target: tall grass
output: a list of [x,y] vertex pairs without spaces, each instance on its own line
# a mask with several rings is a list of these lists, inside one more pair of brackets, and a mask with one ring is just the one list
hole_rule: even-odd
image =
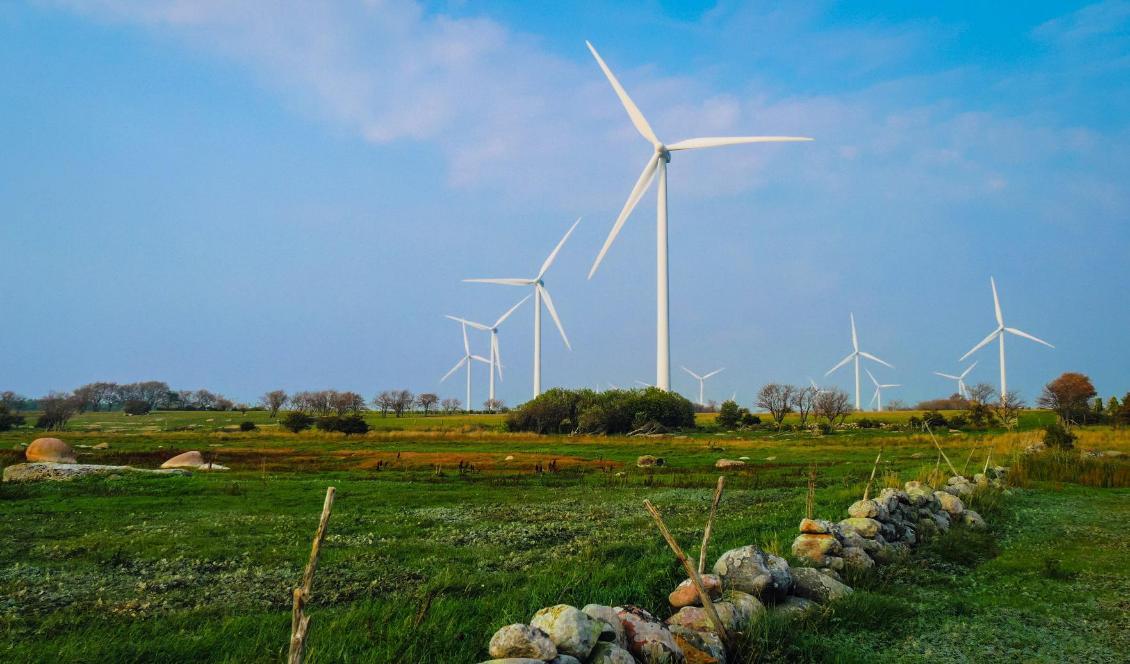
[[1038,454],[1020,455],[1010,469],[1008,479],[1011,484],[1022,487],[1030,486],[1033,481],[1072,483],[1090,487],[1105,488],[1123,488],[1130,487],[1130,462],[1118,458],[1085,456],[1074,450],[1049,450]]

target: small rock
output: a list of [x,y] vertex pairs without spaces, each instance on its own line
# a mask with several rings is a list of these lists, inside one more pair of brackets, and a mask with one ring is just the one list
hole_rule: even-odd
[[948,513],[952,517],[960,517],[964,510],[964,505],[958,497],[946,492],[939,491],[934,494],[941,506],[941,509]]
[[726,660],[725,649],[719,636],[711,631],[697,631],[677,625],[669,628],[677,644],[684,654],[687,664],[725,664]]
[[512,461],[516,458],[512,455],[505,456],[504,461],[510,462],[508,461]]
[[[701,600],[695,587],[690,579],[686,579],[678,585],[674,591],[669,595],[669,604],[676,609],[687,606],[701,606]],[[704,574],[700,577],[704,588],[712,600],[719,598],[722,592],[722,585],[718,576],[711,574]]]
[[548,664],[582,664],[582,661],[570,655],[559,653],[556,657],[549,661]]
[[545,660],[520,657],[515,658],[505,658],[486,660],[480,664],[545,664]]
[[801,522],[799,529],[801,533],[808,534],[827,534],[831,533],[832,522],[824,520],[817,520],[805,518]]
[[658,457],[651,455],[642,455],[637,458],[637,466],[642,468],[651,467],[659,467],[665,465],[665,461],[662,457]]
[[962,517],[963,523],[971,528],[980,530],[985,529],[987,525],[983,518],[976,512],[968,509],[963,512]]
[[790,595],[775,605],[772,609],[773,613],[794,617],[800,617],[804,616],[818,608],[818,604],[806,598]]
[[[730,590],[723,595],[723,604],[728,604],[733,607],[735,628],[738,631],[745,631],[766,612],[765,605],[753,595],[739,591]],[[790,576],[790,587],[791,585],[791,574]]]
[[876,518],[879,514],[879,504],[874,500],[858,500],[849,507],[849,516],[857,518]]
[[558,654],[555,646],[547,634],[538,628],[522,624],[512,624],[500,628],[492,637],[489,646],[489,654],[495,658],[530,658],[543,661],[550,660]]
[[855,547],[845,547],[841,554],[846,569],[857,571],[861,571],[872,568],[875,565],[873,560],[864,549]]
[[107,449],[111,446],[106,442],[96,444],[91,448],[97,450],[102,450]]
[[25,451],[25,458],[30,462],[62,463],[71,464],[77,463],[74,450],[61,439],[49,437],[35,439]]
[[556,647],[557,652],[583,659],[587,658],[602,631],[604,621],[598,621],[575,607],[564,604],[561,604],[539,610],[530,621],[530,626],[541,630],[547,634]]
[[794,594],[821,604],[839,599],[851,593],[852,589],[844,584],[814,569],[813,568],[792,568],[792,574],[794,582]]
[[[778,592],[777,581],[770,567],[765,553],[755,546],[751,545],[727,551],[721,555],[713,567],[713,571],[720,579],[724,589],[745,592],[760,598],[774,597]],[[788,588],[781,588],[781,592],[787,592]],[[800,537],[822,537],[802,535]]]
[[739,457],[739,460],[744,461],[749,461],[750,459],[750,457],[746,456],[743,456]]
[[616,612],[612,607],[594,604],[589,604],[581,609],[587,615],[603,623],[599,641],[613,642],[621,648],[626,649],[627,645],[626,635],[621,621]]
[[731,469],[744,467],[746,465],[745,461],[728,459],[718,459],[714,465],[716,469]]
[[588,664],[636,664],[636,661],[630,652],[613,643],[602,641],[595,645],[588,661]]
[[880,522],[871,518],[859,518],[853,517],[838,522],[841,527],[852,529],[864,538],[873,538],[880,532],[881,526]]
[[622,607],[617,607],[617,613],[624,627],[629,646],[627,650],[638,660],[644,664],[685,664],[685,657],[666,626],[645,610],[635,606],[627,605]]

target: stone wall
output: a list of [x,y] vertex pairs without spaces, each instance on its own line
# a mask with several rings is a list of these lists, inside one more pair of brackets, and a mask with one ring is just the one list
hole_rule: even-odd
[[[849,517],[837,522],[804,518],[791,552],[801,565],[793,567],[785,559],[750,545],[726,551],[701,580],[725,629],[731,634],[745,632],[766,612],[796,617],[853,592],[840,575],[843,570],[864,570],[889,561],[915,547],[921,540],[945,532],[956,522],[978,529],[986,525],[978,513],[966,508],[962,499],[971,496],[978,485],[1001,487],[1007,469],[998,466],[970,479],[954,476],[939,491],[921,482],[907,482],[903,489],[884,488],[876,498],[857,501],[848,508]],[[528,624],[512,624],[499,629],[489,643],[490,664],[726,664],[728,652],[710,621],[689,578],[670,594],[671,615],[662,620],[642,608],[629,604],[614,607],[590,604],[580,608],[562,604],[538,610]]]

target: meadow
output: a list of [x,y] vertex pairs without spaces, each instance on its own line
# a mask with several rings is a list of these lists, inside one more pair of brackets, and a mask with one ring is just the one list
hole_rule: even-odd
[[[290,628],[290,590],[301,576],[327,485],[337,487],[337,498],[314,588],[307,662],[474,662],[486,659],[489,636],[502,624],[526,621],[537,608],[557,603],[635,603],[662,613],[667,594],[683,575],[641,504],[650,498],[689,551],[697,550],[720,458],[749,457],[747,468],[729,472],[711,551],[753,543],[786,556],[805,508],[807,483],[815,474],[815,515],[842,519],[849,503],[860,496],[880,446],[884,484],[929,477],[941,465],[929,435],[871,429],[847,430],[829,436],[764,430],[736,435],[704,430],[691,434],[648,438],[541,436],[500,431],[501,416],[367,417],[376,429],[365,436],[279,431],[261,410],[240,413],[83,414],[59,435],[78,448],[81,461],[154,467],[181,450],[198,449],[233,470],[171,478],[131,476],[60,483],[0,484],[0,660],[26,662],[282,661]],[[1116,661],[1128,648],[1130,465],[1125,456],[1084,460],[1074,452],[1028,459],[1016,467],[1016,486],[1007,496],[985,495],[973,504],[990,522],[988,534],[957,531],[857,584],[861,591],[798,626],[764,621],[758,633],[748,635],[741,661]],[[938,433],[940,442],[957,468],[982,464],[989,449],[1002,464],[1039,438],[1047,413],[1028,412],[1018,432]],[[1080,430],[1079,447],[1130,452],[1130,433],[1097,427]],[[35,431],[0,432],[0,465],[17,463]],[[642,453],[665,457],[662,468],[638,469],[634,461]],[[243,420],[257,421],[259,431],[238,432]],[[555,460],[557,472],[534,472]]]

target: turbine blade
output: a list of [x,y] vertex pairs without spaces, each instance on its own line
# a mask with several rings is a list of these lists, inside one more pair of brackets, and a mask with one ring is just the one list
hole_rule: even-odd
[[1001,329],[999,328],[991,333],[958,360],[959,362],[965,360],[970,355],[986,345],[994,339],[997,335],[1001,333]]
[[618,80],[590,42],[586,41],[587,46],[612,86],[629,116],[633,124],[642,136],[654,145],[659,144],[659,140],[641,112],[628,95]]
[[752,136],[750,137],[708,137],[687,139],[667,146],[668,151],[726,146],[750,143],[783,142],[795,142],[812,141],[812,138],[804,137],[776,136]]
[[948,379],[959,380],[963,377],[959,376],[956,376],[939,372],[932,372],[937,375]]
[[530,279],[508,278],[471,278],[469,279],[464,279],[463,282],[485,283],[506,285],[513,286],[526,286],[531,285],[537,281]]
[[489,331],[491,328],[483,324],[475,322],[462,318],[450,315],[446,315],[445,317],[454,321],[459,322],[462,324],[467,325],[479,330]]
[[497,333],[495,331],[492,335],[491,349],[496,371],[500,381],[502,380],[503,376],[501,359],[500,354],[500,346]]
[[901,387],[901,384],[884,384],[877,386],[881,388],[886,388]]
[[998,324],[1003,327],[1004,325],[998,294],[995,285],[995,281],[993,277],[990,277],[994,301],[995,313]]
[[582,219],[579,217],[562,238],[551,253],[546,259],[542,265],[538,273],[537,279],[541,279],[554,261],[557,255],[569,237],[573,232]]
[[510,315],[529,299],[533,295],[527,295],[499,318],[494,325],[495,328],[499,327]]
[[854,320],[854,316],[853,312],[850,316],[851,323],[852,339],[853,348],[857,353],[859,349],[857,334]]
[[463,344],[465,349],[465,354],[469,355],[470,354],[468,337],[465,324],[463,324],[462,327],[463,340]]
[[703,378],[694,372],[690,370],[687,367],[683,366],[682,367],[687,373],[691,375],[697,380],[702,380]]
[[720,368],[720,369],[714,371],[707,374],[702,377],[704,380],[709,378],[719,373],[724,370],[724,368]]
[[979,361],[976,361],[966,369],[960,376],[961,379],[964,379],[969,373],[975,367]]
[[1015,328],[1003,328],[1007,331],[1015,335],[1020,336],[1047,346],[1050,348],[1055,348],[1053,345],[1032,335]]
[[869,353],[860,351],[862,352],[858,353],[863,357],[877,362],[886,366],[890,368],[895,368],[894,366],[883,360]]
[[870,369],[865,368],[864,370],[877,388],[880,386],[878,382],[873,375],[869,370]]
[[491,364],[491,361],[484,357],[477,355],[471,355],[470,357],[475,360],[487,364]]
[[554,322],[567,348],[571,351],[571,346],[559,318],[554,306],[548,290],[539,285],[538,288],[540,289],[544,303]]
[[467,360],[466,355],[453,366],[451,370],[444,375],[440,382],[443,382],[460,368],[462,367]]
[[824,374],[826,376],[830,374],[839,368],[843,366],[853,359],[856,353],[853,352],[847,356]]
[[650,184],[654,176],[658,163],[659,155],[652,155],[647,163],[628,198],[590,270],[588,278],[592,278],[610,247],[629,216]]

